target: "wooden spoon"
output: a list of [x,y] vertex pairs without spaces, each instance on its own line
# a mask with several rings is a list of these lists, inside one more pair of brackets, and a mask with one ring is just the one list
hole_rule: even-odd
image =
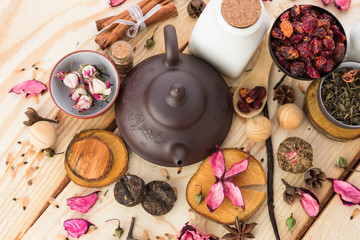
[[[273,62],[268,48],[268,34],[267,34],[263,41],[261,46],[260,53],[258,60],[251,72],[246,77],[239,85],[236,90],[233,97],[233,102],[234,108],[238,115],[245,118],[249,118],[259,114],[264,107],[267,99],[268,93],[268,78],[272,63]],[[240,98],[239,91],[242,88],[246,88],[251,89],[257,86],[263,86],[266,90],[266,95],[263,100],[262,107],[256,110],[252,110],[248,113],[241,112],[237,107],[237,103]]]

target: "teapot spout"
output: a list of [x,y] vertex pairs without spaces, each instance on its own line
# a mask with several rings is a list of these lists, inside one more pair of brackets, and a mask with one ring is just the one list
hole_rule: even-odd
[[174,145],[171,148],[171,155],[172,159],[175,164],[175,165],[180,166],[184,165],[185,161],[186,161],[187,153],[187,147],[182,144],[179,143]]

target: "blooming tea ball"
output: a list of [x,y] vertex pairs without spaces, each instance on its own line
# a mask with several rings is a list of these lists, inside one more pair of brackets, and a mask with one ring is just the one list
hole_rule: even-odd
[[269,119],[261,115],[258,115],[248,119],[247,120],[245,127],[245,132],[248,137],[252,140],[256,142],[266,141],[265,140],[270,137],[272,130],[272,125]]
[[56,131],[52,124],[50,122],[44,121],[39,121],[35,123],[29,128],[29,130],[30,142],[36,147],[41,149],[45,149],[50,147],[56,142],[57,136]]
[[283,105],[278,109],[277,114],[277,118],[279,123],[281,127],[285,129],[290,130],[294,129],[300,126],[303,120],[303,111],[295,104],[290,103]]

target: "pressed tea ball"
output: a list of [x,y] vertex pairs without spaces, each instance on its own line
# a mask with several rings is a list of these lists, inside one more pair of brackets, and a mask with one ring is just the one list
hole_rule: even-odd
[[50,147],[56,142],[57,136],[56,131],[52,124],[50,122],[44,121],[39,121],[35,123],[29,128],[29,130],[30,142],[36,147],[41,149],[45,149]]
[[290,130],[294,129],[300,126],[303,120],[303,111],[295,104],[290,103],[283,105],[278,109],[277,114],[277,118],[279,123],[281,127],[285,129]]
[[265,141],[266,139],[270,137],[272,130],[272,125],[269,119],[261,115],[258,115],[248,119],[247,120],[245,127],[245,132],[248,137],[249,138],[254,141],[257,142]]

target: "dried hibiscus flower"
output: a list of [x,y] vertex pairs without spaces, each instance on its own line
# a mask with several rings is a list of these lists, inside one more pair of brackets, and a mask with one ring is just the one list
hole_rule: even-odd
[[353,185],[345,181],[340,180],[331,178],[327,178],[328,180],[332,182],[334,191],[338,194],[342,202],[345,206],[351,206],[356,204],[360,205],[360,189],[359,189]]
[[87,232],[90,226],[94,226],[95,225],[89,222],[84,219],[67,219],[63,224],[63,225],[69,236],[76,238],[78,238]]
[[316,195],[313,191],[307,189],[301,188],[302,195],[300,201],[302,206],[305,211],[309,216],[314,218],[318,215],[320,207],[319,205],[319,201]]
[[225,171],[225,167],[224,156],[220,148],[218,146],[218,151],[211,156],[209,160],[214,174],[216,178],[216,182],[211,186],[209,194],[206,199],[207,206],[211,213],[213,212],[221,205],[225,198],[225,196],[229,198],[232,202],[234,206],[239,206],[243,208],[243,212],[245,209],[245,205],[243,197],[240,188],[233,183],[232,180],[235,176],[247,170],[249,162],[251,156],[231,166],[231,168],[227,171]]
[[13,92],[19,95],[20,94],[24,93],[26,94],[26,98],[31,98],[29,97],[35,96],[39,94],[42,94],[46,92],[48,88],[47,89],[46,85],[39,81],[35,80],[27,80],[16,85],[12,88],[9,91],[9,93]]
[[185,223],[185,225],[181,230],[177,239],[180,240],[210,240],[215,239],[210,236],[211,235],[206,235],[200,232],[197,228],[192,225],[190,225],[187,223]]
[[98,198],[98,193],[101,191],[96,191],[86,196],[80,196],[69,198],[65,201],[67,201],[67,205],[73,210],[75,210],[82,213],[87,213],[91,207],[95,204]]

